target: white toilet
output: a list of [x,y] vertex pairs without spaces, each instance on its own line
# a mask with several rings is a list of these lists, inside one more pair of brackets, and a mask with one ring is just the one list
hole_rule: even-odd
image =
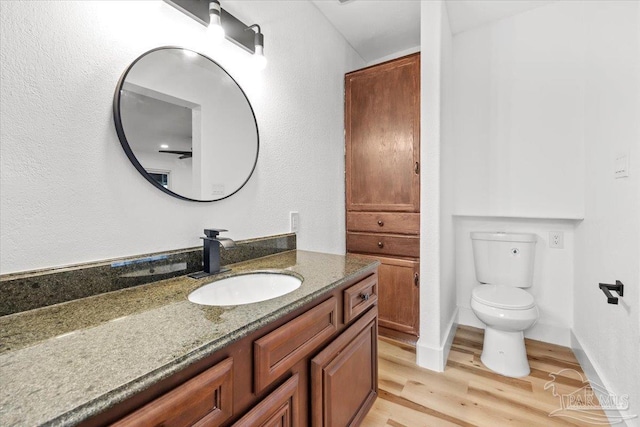
[[524,341],[523,331],[534,325],[538,318],[538,311],[533,296],[521,288],[529,288],[532,284],[536,238],[536,234],[522,233],[505,233],[471,232],[476,278],[481,283],[472,290],[471,308],[479,319],[486,324],[483,348],[481,359],[485,366],[498,373],[510,377],[526,377],[530,372]]

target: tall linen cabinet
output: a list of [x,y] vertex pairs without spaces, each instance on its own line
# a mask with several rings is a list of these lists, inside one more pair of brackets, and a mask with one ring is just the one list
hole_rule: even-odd
[[379,318],[380,334],[415,342],[419,334],[419,255],[420,189],[420,54],[418,53],[345,74],[345,126],[347,251],[378,259],[381,263],[379,270]]

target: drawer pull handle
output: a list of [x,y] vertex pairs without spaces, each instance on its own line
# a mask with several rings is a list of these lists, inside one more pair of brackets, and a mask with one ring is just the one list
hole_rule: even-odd
[[382,220],[378,220],[377,223],[380,227],[384,226],[384,222]]
[[380,241],[379,241],[377,245],[378,245],[379,248],[383,248],[384,247],[384,243]]
[[369,300],[370,296],[367,292],[366,294],[361,294],[360,296],[362,300],[367,301]]

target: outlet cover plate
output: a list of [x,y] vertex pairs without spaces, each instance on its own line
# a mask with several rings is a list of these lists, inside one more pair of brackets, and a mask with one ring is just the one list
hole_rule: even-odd
[[559,249],[563,249],[564,247],[564,233],[560,231],[550,231],[549,234],[549,247],[552,248]]

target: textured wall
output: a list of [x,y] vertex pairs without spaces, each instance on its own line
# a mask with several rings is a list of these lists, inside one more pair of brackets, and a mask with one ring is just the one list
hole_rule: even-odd
[[[566,345],[567,327],[571,328],[608,391],[630,397],[629,414],[640,415],[640,379],[637,365],[640,358],[639,269],[640,245],[640,3],[627,1],[587,1],[583,2],[557,2],[454,36],[456,153],[458,176],[456,183],[456,209],[457,213],[552,217],[585,217],[582,222],[523,219],[461,219],[457,226],[458,303],[462,320],[469,303],[473,268],[469,236],[470,229],[528,231],[539,234],[534,285],[531,289],[541,309],[541,321],[528,334],[548,341],[561,340]],[[617,280],[628,284],[619,305],[608,305],[597,283]],[[630,177],[614,180],[615,158],[624,152],[630,156]],[[565,230],[565,250],[548,249],[548,231]]]
[[421,206],[420,239],[420,337],[416,346],[418,364],[423,367],[439,371],[444,369],[443,353],[440,344],[441,327],[440,286],[440,155],[441,84],[442,20],[444,4],[440,1],[422,1],[421,6],[421,148],[421,177],[420,200]]
[[456,307],[456,282],[455,235],[454,222],[455,180],[457,172],[453,135],[455,117],[453,115],[453,55],[452,36],[447,7],[442,8],[441,47],[441,115],[440,119],[441,127],[440,154],[440,260],[440,323],[440,339],[446,355],[448,353],[447,342],[451,333],[455,333]]
[[[365,64],[311,3],[295,1],[225,2],[225,7],[243,21],[260,23],[266,39],[267,70],[260,72],[252,68],[247,53],[227,42],[216,48],[206,43],[205,28],[161,1],[0,2],[1,56],[0,179],[0,274],[199,245],[203,227],[228,228],[230,237],[240,239],[289,231],[289,210],[300,211],[299,248],[339,253],[344,249],[343,74]],[[230,72],[247,93],[257,116],[261,142],[258,166],[247,186],[228,200],[205,204],[181,201],[166,195],[151,186],[131,165],[117,139],[111,114],[112,97],[118,79],[130,62],[146,50],[163,45],[178,45],[198,50],[212,57]]]
[[454,38],[454,104],[457,172],[455,204],[457,213],[514,216],[581,217],[584,211],[583,101],[584,97],[584,25],[577,2],[557,2],[457,34]]
[[[576,228],[576,243],[574,309],[574,332],[591,362],[610,392],[630,395],[630,405],[626,415],[640,415],[640,311],[640,119],[640,2],[585,2],[587,60],[585,108],[585,150],[586,166],[585,221]],[[617,279],[625,283],[624,296],[618,305],[608,305],[597,283],[613,283]],[[615,157],[626,152],[630,160],[630,177],[614,180]],[[640,426],[640,420],[637,418],[628,422],[629,426]]]

